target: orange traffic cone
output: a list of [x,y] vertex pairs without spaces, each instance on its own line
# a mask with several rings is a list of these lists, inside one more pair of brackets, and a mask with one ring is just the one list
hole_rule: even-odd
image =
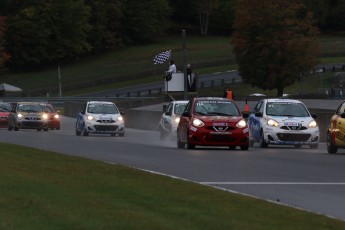
[[245,101],[244,112],[249,112],[249,107],[247,101],[248,100]]

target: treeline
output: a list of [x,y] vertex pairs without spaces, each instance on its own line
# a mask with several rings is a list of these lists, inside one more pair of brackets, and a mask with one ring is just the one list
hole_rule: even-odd
[[[188,30],[188,34],[199,34],[203,36],[212,35],[223,35],[230,36],[233,31],[232,27],[234,20],[237,2],[242,0],[147,0],[143,1],[131,0],[0,0],[0,68],[15,71],[34,70],[50,64],[73,60],[92,54],[121,48],[134,44],[143,44],[151,42],[163,35],[175,35],[181,33],[182,29]],[[311,9],[314,13],[315,24],[323,31],[343,31],[345,27],[345,18],[343,14],[345,10],[345,0],[289,0],[293,1],[302,1],[307,9]]]

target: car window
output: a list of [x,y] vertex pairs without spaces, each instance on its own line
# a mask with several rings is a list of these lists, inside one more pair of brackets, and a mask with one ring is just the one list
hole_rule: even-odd
[[216,115],[231,116],[239,116],[240,114],[239,110],[238,109],[235,105],[235,104],[230,101],[216,100],[199,100],[201,101],[197,101],[197,102],[194,109],[194,113],[199,115],[218,116]]
[[174,103],[170,103],[168,106],[167,111],[168,112],[171,114],[172,114],[173,104]]
[[0,112],[7,112],[11,111],[11,105],[9,104],[0,104]]
[[276,116],[285,116],[304,117],[308,117],[309,115],[309,113],[306,108],[302,103],[288,102],[268,102],[266,108],[266,113],[267,115]]
[[340,114],[345,112],[345,102],[343,102],[339,107],[336,113],[340,115]]
[[18,104],[17,111],[20,112],[43,112],[43,111],[42,107],[38,104]]
[[175,114],[180,115],[182,114],[186,106],[186,104],[177,104],[176,102],[174,110]]
[[43,109],[44,112],[49,113],[54,113],[54,111],[50,106],[46,105],[42,105]]
[[115,105],[111,104],[104,104],[100,103],[98,104],[94,103],[96,104],[89,104],[87,110],[88,113],[101,114],[115,114],[119,113],[118,110]]
[[263,102],[261,100],[255,107],[253,111],[253,113],[255,113],[260,112],[260,108],[261,108]]

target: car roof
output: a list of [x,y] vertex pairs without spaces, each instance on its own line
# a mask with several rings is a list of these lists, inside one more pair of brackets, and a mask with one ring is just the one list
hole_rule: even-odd
[[115,104],[113,102],[105,101],[89,101],[86,103],[91,104]]
[[228,98],[216,97],[198,97],[194,99],[198,100],[230,100]]
[[172,103],[179,104],[185,104],[189,102],[188,100],[176,100],[171,102],[174,102]]
[[300,101],[295,99],[277,98],[272,98],[270,99],[263,99],[266,100],[268,102],[285,102],[296,103],[300,103],[304,104]]

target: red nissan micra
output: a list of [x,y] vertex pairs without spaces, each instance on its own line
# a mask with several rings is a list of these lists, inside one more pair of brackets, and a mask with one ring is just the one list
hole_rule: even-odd
[[249,115],[246,113],[241,113],[235,102],[229,99],[216,97],[201,97],[192,99],[187,105],[180,119],[177,129],[177,148],[183,148],[186,144],[188,149],[194,149],[196,145],[203,146],[226,146],[234,150],[238,145],[241,150],[248,150],[249,144],[249,135],[247,123],[245,119]]

